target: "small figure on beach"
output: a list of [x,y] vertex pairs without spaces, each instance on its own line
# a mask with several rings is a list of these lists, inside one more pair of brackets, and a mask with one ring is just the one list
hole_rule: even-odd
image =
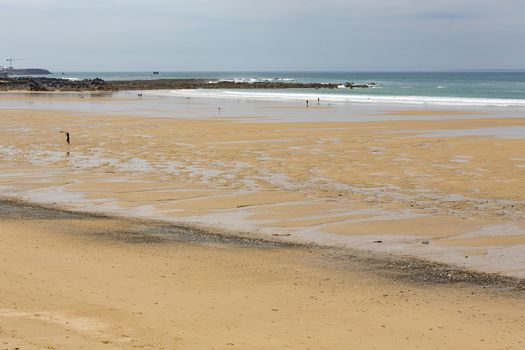
[[320,98],[318,97],[317,101],[317,105],[320,106]]
[[142,99],[143,95],[142,93],[139,93],[138,96],[139,99]]
[[64,133],[66,136],[66,141],[69,146],[70,144],[70,133],[67,131],[60,131],[60,133]]
[[309,100],[306,100],[306,106],[308,109],[309,105]]

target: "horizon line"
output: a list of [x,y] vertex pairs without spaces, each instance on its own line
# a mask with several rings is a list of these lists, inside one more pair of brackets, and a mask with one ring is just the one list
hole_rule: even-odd
[[[525,68],[500,69],[494,68],[492,69],[461,69],[439,70],[90,70],[50,70],[54,73],[106,73],[147,73],[155,71],[157,72],[172,73],[456,73],[495,72],[525,72]],[[23,69],[30,69],[28,68],[20,68]]]

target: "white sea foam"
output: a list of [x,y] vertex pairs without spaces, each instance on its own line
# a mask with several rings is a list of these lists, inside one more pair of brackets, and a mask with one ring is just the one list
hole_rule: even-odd
[[221,79],[218,81],[225,82],[248,83],[270,82],[291,82],[295,81],[294,79],[290,78],[259,78],[255,77],[253,78],[241,78],[225,79]]
[[167,96],[213,98],[236,99],[267,100],[275,101],[282,100],[292,101],[301,100],[317,100],[318,97],[324,102],[357,103],[374,103],[397,104],[426,105],[451,106],[483,106],[506,107],[514,106],[517,107],[525,107],[525,99],[472,98],[454,97],[407,96],[390,96],[368,95],[359,95],[350,93],[344,94],[311,93],[295,92],[265,91],[260,90],[256,91],[248,91],[212,89],[185,89],[165,91],[158,90],[146,92],[150,95]]

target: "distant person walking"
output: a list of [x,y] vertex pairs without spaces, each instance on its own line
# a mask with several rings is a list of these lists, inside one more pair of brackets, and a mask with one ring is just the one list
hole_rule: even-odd
[[70,133],[66,131],[60,131],[60,133],[64,133],[66,137],[66,141],[69,146],[70,144]]
[[306,100],[306,106],[308,109],[309,105],[309,100]]

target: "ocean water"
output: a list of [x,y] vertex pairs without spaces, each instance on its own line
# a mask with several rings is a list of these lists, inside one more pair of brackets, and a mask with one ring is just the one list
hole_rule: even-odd
[[365,83],[375,82],[378,86],[368,89],[304,89],[282,90],[238,90],[174,91],[173,94],[192,96],[256,99],[321,99],[337,102],[358,102],[362,103],[373,102],[388,103],[481,106],[512,106],[525,107],[525,72],[467,72],[395,73],[391,72],[381,73],[325,72],[159,72],[158,76],[150,72],[65,72],[53,74],[54,77],[73,79],[88,79],[97,77],[106,80],[125,80],[179,78],[198,78],[252,82],[263,81],[342,83],[346,82]]

